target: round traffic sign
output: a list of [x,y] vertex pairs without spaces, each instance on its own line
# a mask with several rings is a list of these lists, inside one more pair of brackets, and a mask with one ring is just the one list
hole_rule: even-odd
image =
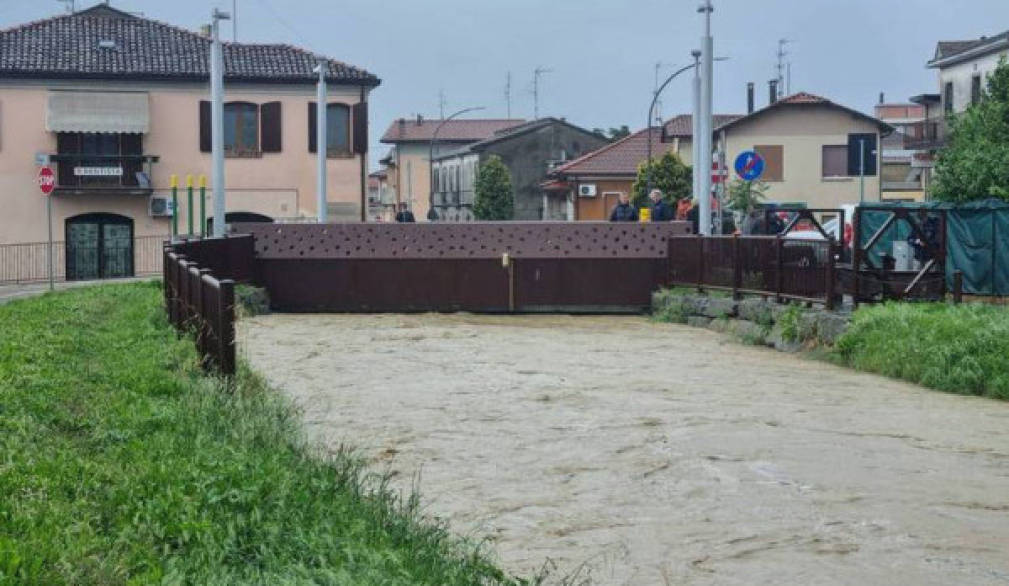
[[38,172],[37,181],[40,189],[44,195],[48,195],[55,189],[55,175],[51,168],[47,166],[42,166]]
[[745,181],[752,181],[758,179],[764,171],[765,167],[765,161],[760,155],[753,151],[744,151],[736,158],[734,166],[736,172],[739,177]]

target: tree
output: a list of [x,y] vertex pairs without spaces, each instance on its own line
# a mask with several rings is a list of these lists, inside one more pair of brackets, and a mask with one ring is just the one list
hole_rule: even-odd
[[623,125],[618,128],[612,127],[607,131],[601,128],[594,128],[592,132],[612,142],[622,139],[630,135],[632,133],[627,125]]
[[512,220],[514,211],[514,203],[510,173],[499,156],[491,155],[480,167],[475,186],[475,199],[472,212],[477,220],[494,221]]
[[661,158],[652,161],[650,167],[647,161],[639,166],[637,177],[632,187],[632,202],[637,208],[648,204],[648,173],[651,166],[651,187],[662,191],[664,200],[674,206],[678,200],[692,197],[692,170],[681,161],[678,156],[671,152],[666,152]]
[[729,185],[728,192],[728,204],[731,209],[745,215],[754,210],[766,197],[766,192],[770,186],[761,181],[747,181],[740,179],[736,179]]
[[990,76],[980,102],[960,114],[952,116],[948,120],[950,131],[947,145],[939,151],[935,169],[936,178],[930,191],[931,196],[938,200],[953,202],[964,202],[994,197],[1009,201],[1009,67],[1004,56]]

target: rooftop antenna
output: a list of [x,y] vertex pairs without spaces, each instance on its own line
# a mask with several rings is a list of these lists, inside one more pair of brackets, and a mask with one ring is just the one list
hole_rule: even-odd
[[64,4],[67,13],[71,14],[76,12],[76,0],[56,0],[59,2]]
[[439,110],[440,114],[439,119],[443,120],[445,115],[444,113],[446,104],[447,104],[443,90],[439,90]]
[[237,21],[238,7],[237,9],[238,1],[236,0],[232,0],[232,11],[231,15],[232,19],[233,37],[233,42],[237,42]]
[[778,41],[776,73],[777,71],[777,78],[778,97],[781,98],[786,92],[790,93],[790,89],[786,84],[786,66],[785,57],[790,54],[784,48],[793,41],[783,38]]
[[507,119],[511,119],[511,96],[512,84],[511,71],[507,72],[505,90],[504,90],[507,108]]
[[657,97],[659,92],[659,77],[661,70],[669,65],[669,64],[657,61],[654,66],[654,80],[653,95],[656,99],[655,103],[654,112],[655,120],[656,124],[662,124],[662,116],[661,111],[663,106],[661,99]]
[[553,70],[539,66],[534,71],[533,89],[534,103],[534,120],[539,120],[539,105],[540,83],[540,77],[546,73],[552,72]]

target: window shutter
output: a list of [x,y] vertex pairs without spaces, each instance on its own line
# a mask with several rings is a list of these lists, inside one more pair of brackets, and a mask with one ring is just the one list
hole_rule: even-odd
[[212,152],[212,137],[211,102],[207,101],[200,101],[199,106],[199,129],[200,135],[199,139],[201,152]]
[[779,182],[783,181],[783,145],[756,145],[753,150],[765,160],[765,168],[760,180],[768,182]]
[[269,102],[261,105],[260,110],[261,140],[261,151],[270,153],[281,152],[282,144],[281,133],[282,135],[281,116],[281,102]]
[[364,154],[368,152],[368,102],[359,102],[353,106],[352,113],[353,143],[353,152],[356,154]]
[[308,109],[308,149],[310,153],[317,153],[317,104],[314,102],[309,102]]
[[877,173],[877,158],[876,154],[877,146],[876,142],[877,138],[875,134],[861,133],[849,134],[848,147],[848,175],[854,177],[860,176],[860,160],[861,146],[860,141],[864,139],[864,174],[867,176],[875,176]]

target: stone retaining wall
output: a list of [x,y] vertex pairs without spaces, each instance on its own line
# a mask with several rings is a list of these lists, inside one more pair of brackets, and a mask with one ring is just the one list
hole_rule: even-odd
[[850,314],[817,308],[809,308],[795,304],[780,304],[760,298],[748,298],[737,301],[726,295],[701,293],[688,290],[671,289],[654,293],[652,307],[653,315],[660,320],[707,328],[724,333],[736,335],[745,342],[758,345],[765,345],[785,352],[795,352],[817,346],[832,346],[847,329],[850,319]]

